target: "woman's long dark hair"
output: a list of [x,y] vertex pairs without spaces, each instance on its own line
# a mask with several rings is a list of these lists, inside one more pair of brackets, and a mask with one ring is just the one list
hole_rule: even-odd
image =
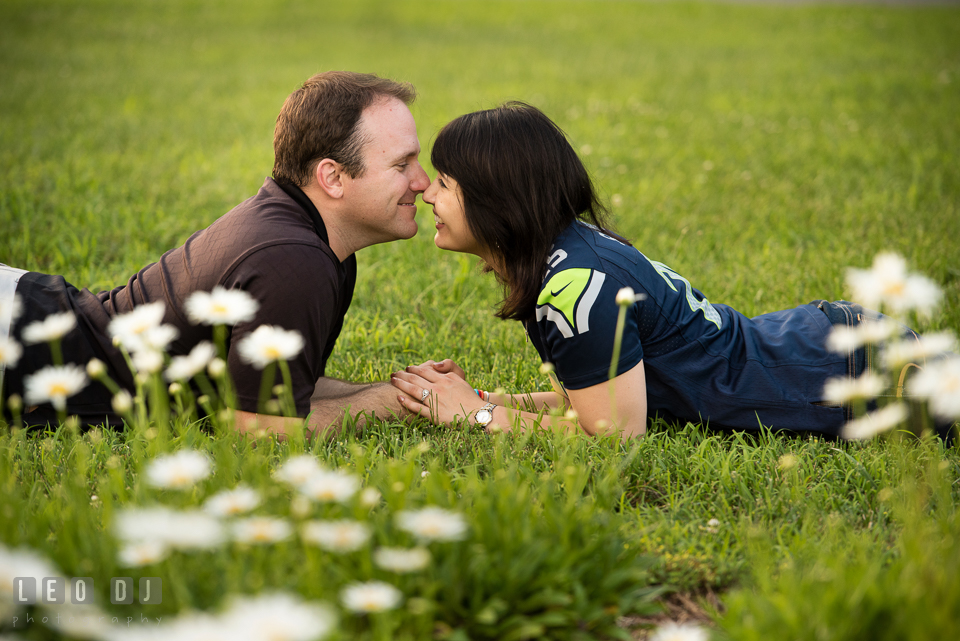
[[549,252],[557,236],[576,219],[584,220],[605,231],[605,209],[598,199],[587,171],[561,129],[536,107],[520,102],[509,102],[497,108],[466,114],[448,123],[439,133],[432,149],[431,158],[433,168],[457,181],[461,189],[467,224],[474,237],[491,252],[505,273],[501,274],[505,296],[497,315],[503,319],[526,321],[533,316]]

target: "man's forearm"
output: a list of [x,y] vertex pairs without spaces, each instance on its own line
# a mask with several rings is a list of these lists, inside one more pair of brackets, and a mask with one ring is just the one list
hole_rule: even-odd
[[385,420],[401,417],[405,414],[404,408],[399,404],[397,390],[390,383],[376,383],[354,384],[334,379],[320,379],[330,381],[321,391],[319,382],[311,401],[311,411],[306,428],[312,432],[322,432],[333,425],[337,428],[342,425],[344,417],[348,412],[352,417],[360,414],[357,426],[363,426],[366,416],[372,414],[378,419]]
[[355,383],[327,377],[321,377],[317,382],[311,399],[311,403],[318,401],[340,398],[356,394],[382,384],[378,382],[360,383]]
[[347,413],[357,418],[356,426],[365,425],[367,415],[371,414],[383,420],[404,416],[405,412],[397,398],[397,389],[388,383],[372,383],[356,384],[334,379],[321,379],[323,386],[319,382],[311,401],[310,414],[305,423],[303,418],[285,417],[236,411],[236,430],[255,434],[259,432],[277,435],[282,438],[295,432],[305,430],[308,438],[328,432],[335,433],[340,429]]

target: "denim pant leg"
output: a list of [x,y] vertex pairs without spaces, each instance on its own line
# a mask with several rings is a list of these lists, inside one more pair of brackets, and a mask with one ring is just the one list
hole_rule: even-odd
[[[856,326],[865,321],[877,321],[887,317],[879,312],[864,308],[859,304],[844,300],[836,301],[817,300],[810,303],[825,313],[832,325]],[[854,378],[861,376],[866,370],[873,368],[872,353],[865,345],[847,354],[847,373],[849,377]],[[900,323],[902,340],[911,339],[919,340],[919,336],[916,331]],[[844,407],[847,420],[853,419],[852,407]]]
[[[825,313],[832,325],[844,325],[850,327],[856,326],[865,321],[877,321],[887,317],[879,312],[864,308],[859,304],[842,300],[830,302],[825,300],[817,300],[810,303]],[[865,347],[861,347],[848,354],[848,375],[852,377],[858,377],[867,369],[873,366],[869,350]],[[919,340],[918,332],[909,327],[899,323],[901,330],[900,339],[911,339]]]

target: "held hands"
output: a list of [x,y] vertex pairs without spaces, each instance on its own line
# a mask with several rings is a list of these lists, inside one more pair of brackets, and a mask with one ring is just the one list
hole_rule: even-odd
[[436,362],[429,360],[420,365],[423,367],[433,366],[436,371],[443,373],[451,373],[466,381],[466,376],[464,370],[451,359],[445,359],[440,362]]
[[465,372],[449,358],[441,362],[427,361],[418,366],[408,366],[405,370],[392,375],[391,382],[401,393],[398,399],[402,406],[412,413],[429,419],[436,424],[452,424],[458,418],[469,418],[485,404],[466,381]]

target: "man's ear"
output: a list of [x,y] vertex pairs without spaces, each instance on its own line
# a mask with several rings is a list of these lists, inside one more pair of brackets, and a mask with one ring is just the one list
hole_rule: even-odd
[[318,163],[315,169],[315,177],[319,186],[329,197],[338,199],[343,197],[343,177],[344,173],[341,165],[332,159],[326,158]]

